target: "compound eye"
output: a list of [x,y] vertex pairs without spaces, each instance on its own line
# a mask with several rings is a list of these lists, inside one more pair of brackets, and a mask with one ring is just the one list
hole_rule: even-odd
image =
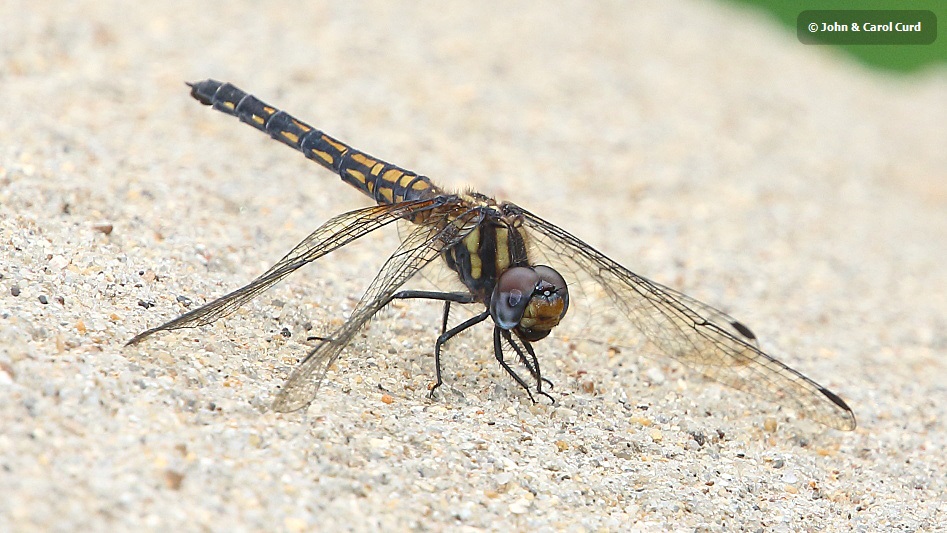
[[520,320],[517,330],[520,337],[528,341],[534,341],[539,340],[547,336],[553,328],[557,326],[568,310],[569,302],[568,288],[565,281],[559,273],[548,266],[540,265],[533,269],[540,280],[533,290],[533,294]]
[[526,308],[533,296],[534,291],[541,282],[541,278],[534,269],[525,267],[514,267],[507,270],[499,277],[490,301],[490,313],[496,324],[503,329],[510,330],[517,326],[522,318]]
[[569,296],[567,284],[562,276],[555,270],[549,266],[539,265],[534,268],[534,270],[542,282],[536,287],[535,295],[542,297],[547,302],[561,301],[562,305],[558,318],[560,319],[566,314],[569,304]]

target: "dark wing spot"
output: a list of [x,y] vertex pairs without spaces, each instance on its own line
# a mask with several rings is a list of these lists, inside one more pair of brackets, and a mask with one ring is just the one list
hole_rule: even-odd
[[731,326],[737,331],[744,336],[752,340],[756,340],[755,334],[746,326],[738,321],[735,320],[731,322]]
[[842,408],[846,411],[851,412],[851,410],[847,404],[837,395],[831,391],[823,387],[824,388],[820,388],[820,392],[837,405]]

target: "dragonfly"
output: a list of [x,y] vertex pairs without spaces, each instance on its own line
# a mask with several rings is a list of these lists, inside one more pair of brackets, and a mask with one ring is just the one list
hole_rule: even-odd
[[[493,323],[493,353],[501,368],[534,400],[533,392],[555,401],[542,387],[553,384],[544,377],[533,344],[547,337],[564,320],[570,308],[570,277],[575,276],[597,297],[587,306],[601,311],[593,328],[604,343],[631,343],[629,336],[643,337],[665,355],[724,384],[797,411],[800,415],[839,430],[854,430],[856,423],[853,411],[838,395],[761,350],[756,336],[746,325],[713,307],[631,271],[566,230],[515,204],[474,192],[452,193],[442,189],[427,177],[370,156],[268,104],[230,84],[211,79],[189,84],[193,99],[235,117],[300,152],[374,200],[374,205],[331,217],[258,278],[233,292],[133,337],[127,344],[136,344],[158,332],[203,326],[225,317],[301,267],[392,223],[403,226],[400,245],[387,259],[343,324],[316,344],[296,366],[270,407],[279,413],[304,409],[314,400],[327,371],[372,317],[394,300],[423,299],[444,302],[443,320],[434,347],[436,381],[430,388],[430,397],[442,384],[441,351],[451,338],[483,322]],[[436,262],[446,267],[460,289],[451,291],[404,289],[405,283]],[[473,305],[479,311],[456,325],[448,325],[451,305]],[[522,376],[511,364],[524,367],[529,377]]]

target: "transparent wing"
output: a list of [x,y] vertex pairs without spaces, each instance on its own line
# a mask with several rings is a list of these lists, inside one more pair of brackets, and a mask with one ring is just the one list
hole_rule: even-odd
[[[596,285],[595,291],[607,297],[618,313],[664,353],[722,383],[794,409],[801,414],[828,426],[843,430],[853,430],[856,424],[853,412],[836,394],[760,350],[755,336],[748,328],[725,313],[685,295],[633,273],[566,231],[515,205],[514,210],[522,214],[532,243],[551,262],[551,266],[581,273]],[[623,335],[627,324],[600,324],[602,340],[609,342],[609,335]]]
[[[421,271],[419,276],[417,276],[408,282],[406,288],[429,290],[437,290],[443,292],[464,292],[468,290],[462,282],[456,272],[450,269],[445,261],[435,261]],[[397,223],[398,233],[401,239],[410,234],[413,229],[413,224],[404,220]]]
[[[474,209],[456,218],[450,217],[451,222],[440,224],[434,221],[414,227],[410,233],[402,234],[402,244],[386,261],[353,311],[349,319],[308,354],[296,368],[273,403],[272,409],[278,412],[289,412],[304,408],[314,399],[326,371],[361,328],[383,307],[389,303],[392,297],[404,283],[437,257],[447,247],[461,239],[474,227],[479,213]],[[449,217],[443,216],[440,220],[447,222]]]
[[132,345],[157,332],[207,325],[234,312],[240,307],[265,291],[281,280],[301,267],[369,233],[404,217],[409,217],[444,205],[444,197],[436,197],[431,199],[411,201],[356,210],[333,217],[293,248],[290,252],[263,274],[249,284],[203,306],[193,310],[157,327],[145,331],[132,338],[126,345]]

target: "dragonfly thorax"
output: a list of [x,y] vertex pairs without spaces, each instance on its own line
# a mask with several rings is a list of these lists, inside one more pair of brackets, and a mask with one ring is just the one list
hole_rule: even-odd
[[510,204],[499,204],[486,196],[469,193],[458,197],[479,213],[478,222],[465,235],[441,254],[447,265],[456,272],[475,300],[485,303],[496,326],[503,330],[515,332],[520,339],[531,341],[542,339],[559,323],[568,309],[569,297],[565,279],[550,266],[531,264],[521,215],[510,209]]

